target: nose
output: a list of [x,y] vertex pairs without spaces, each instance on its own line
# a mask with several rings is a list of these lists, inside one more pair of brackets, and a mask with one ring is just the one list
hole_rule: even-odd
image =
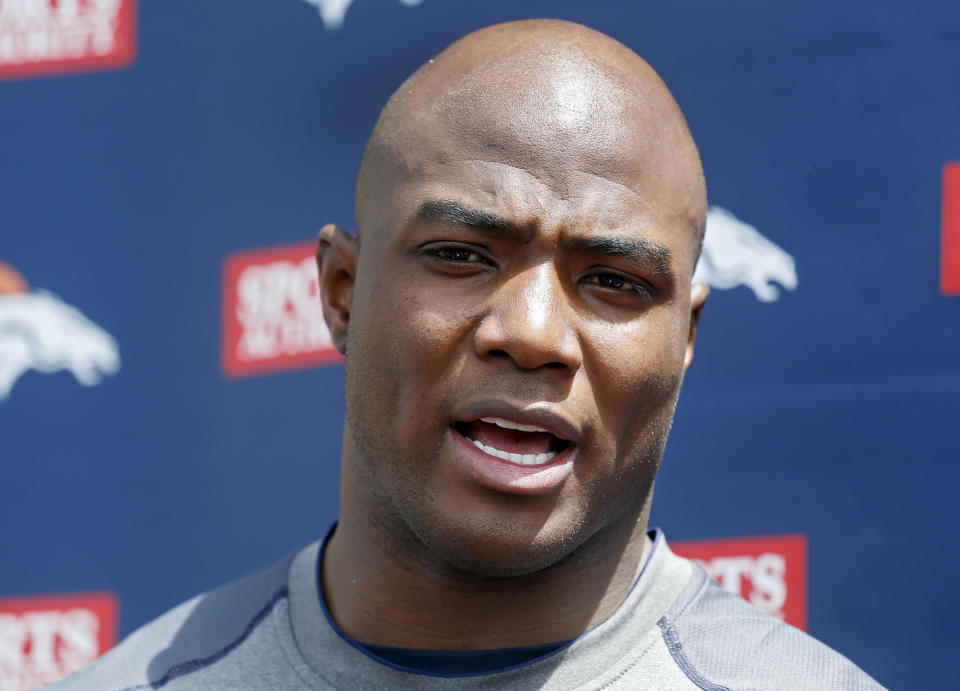
[[532,370],[544,367],[564,370],[571,374],[580,367],[582,358],[579,340],[574,323],[575,315],[551,263],[543,263],[508,278],[497,287],[474,335],[475,350],[481,358],[507,357],[522,369]]

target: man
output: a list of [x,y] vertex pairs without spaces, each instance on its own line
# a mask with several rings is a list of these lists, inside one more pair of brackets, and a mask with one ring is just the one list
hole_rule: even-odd
[[459,40],[416,72],[387,103],[368,145],[357,183],[357,237],[331,225],[321,231],[318,253],[324,313],[336,346],[346,355],[347,420],[343,436],[341,520],[322,544],[310,545],[275,567],[183,604],[133,635],[61,689],[376,688],[868,689],[879,686],[842,656],[710,583],[701,569],[671,554],[661,533],[647,533],[652,490],[708,288],[691,282],[705,223],[705,185],[697,151],[679,108],[653,70],[624,45],[585,27],[558,21],[527,21],[489,27]]

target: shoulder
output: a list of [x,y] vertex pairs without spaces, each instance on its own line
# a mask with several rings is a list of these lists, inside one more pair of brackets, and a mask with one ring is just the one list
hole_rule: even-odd
[[267,618],[273,608],[287,597],[286,576],[291,556],[271,567],[198,596],[174,608],[132,633],[115,648],[79,672],[46,688],[57,691],[139,691],[165,686],[172,680],[198,672],[217,663],[241,646]]
[[684,592],[658,623],[670,653],[689,678],[704,689],[721,691],[727,689],[795,689],[833,691],[883,688],[848,659],[807,634],[769,615],[741,598],[726,591],[709,579],[700,567],[695,567],[693,577]]

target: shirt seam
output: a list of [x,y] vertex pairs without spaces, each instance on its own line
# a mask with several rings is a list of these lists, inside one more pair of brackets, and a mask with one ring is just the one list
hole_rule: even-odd
[[273,612],[273,624],[276,629],[282,652],[290,667],[307,688],[325,688],[336,689],[337,687],[333,679],[328,678],[319,670],[314,668],[305,658],[300,648],[300,644],[293,626],[292,615],[292,599],[288,599],[286,608],[275,608]]
[[151,691],[161,688],[174,679],[196,672],[218,662],[242,644],[250,635],[266,618],[278,602],[288,596],[288,590],[286,584],[274,592],[266,604],[253,616],[239,636],[222,648],[209,656],[194,659],[179,663],[171,667],[158,679],[145,684],[125,687],[122,691]]
[[656,622],[661,631],[665,643],[674,661],[688,678],[699,688],[705,691],[730,691],[729,687],[714,684],[701,675],[688,659],[675,628],[666,615]]
[[686,611],[710,585],[710,581],[706,573],[700,565],[690,560],[686,560],[690,563],[692,569],[690,578],[700,580],[699,584],[689,598],[678,607],[673,608],[675,617],[678,618],[683,615]]

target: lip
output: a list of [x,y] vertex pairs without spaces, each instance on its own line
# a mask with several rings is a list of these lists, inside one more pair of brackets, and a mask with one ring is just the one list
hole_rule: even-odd
[[[449,428],[449,436],[454,463],[476,483],[492,490],[515,495],[542,495],[557,491],[572,473],[578,444],[582,438],[580,427],[552,404],[545,402],[522,403],[498,397],[472,400],[458,407]],[[543,465],[519,465],[487,454],[470,442],[456,427],[456,423],[469,423],[486,417],[494,417],[521,424],[537,426],[568,442],[569,446]]]
[[[519,465],[490,455],[477,448],[452,425],[449,428],[448,438],[451,445],[453,462],[475,482],[489,489],[509,494],[524,495],[543,495],[556,491],[562,485],[572,472],[574,454],[577,447],[572,444],[548,462],[538,466],[528,465]],[[527,424],[539,424],[533,422]]]
[[546,430],[555,436],[571,443],[571,446],[578,444],[582,437],[579,426],[549,403],[537,402],[523,405],[499,397],[498,399],[482,399],[469,402],[460,407],[455,413],[453,423],[475,421],[485,417],[495,417],[517,423],[536,426]]

